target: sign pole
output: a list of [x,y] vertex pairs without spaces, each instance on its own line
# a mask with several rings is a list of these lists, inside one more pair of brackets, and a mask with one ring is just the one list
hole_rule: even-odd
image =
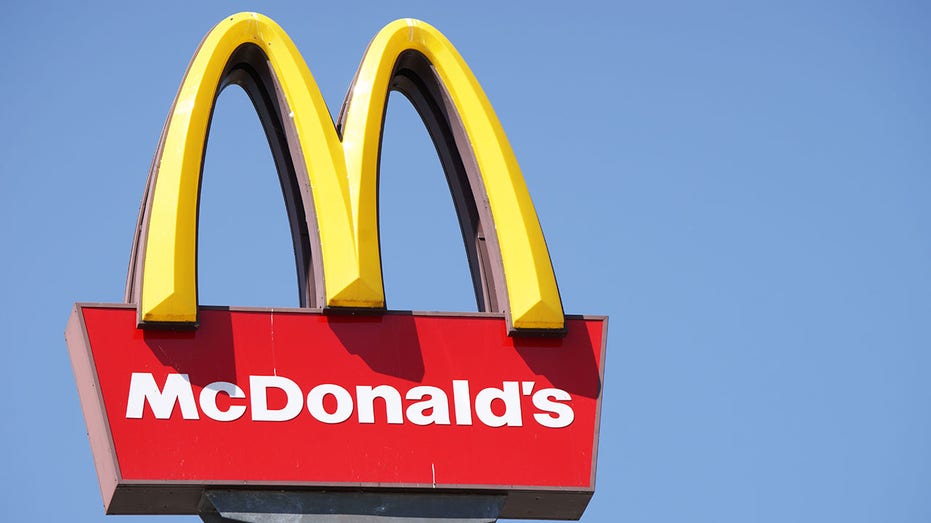
[[504,495],[478,495],[348,492],[296,492],[274,491],[206,490],[202,497],[199,516],[206,523],[227,523],[236,522],[259,523],[491,523],[496,522],[505,500]]

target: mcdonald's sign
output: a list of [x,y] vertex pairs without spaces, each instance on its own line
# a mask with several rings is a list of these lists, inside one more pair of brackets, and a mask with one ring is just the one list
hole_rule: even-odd
[[[166,122],[148,178],[133,245],[124,304],[76,304],[65,331],[107,513],[198,513],[199,500],[209,489],[495,494],[504,499],[500,517],[578,519],[593,494],[607,318],[565,316],[542,231],[514,154],[487,98],[463,59],[443,35],[423,21],[401,20],[388,24],[371,41],[334,125],[315,81],[291,40],[273,20],[251,12],[227,17],[206,35],[191,61]],[[198,306],[197,294],[197,214],[202,161],[213,108],[220,89],[239,84],[251,97],[266,131],[285,198],[293,238],[301,305],[296,310]],[[383,117],[389,91],[402,92],[418,110],[434,142],[454,198],[474,282],[479,313],[422,313],[385,310],[378,234],[377,179]]]

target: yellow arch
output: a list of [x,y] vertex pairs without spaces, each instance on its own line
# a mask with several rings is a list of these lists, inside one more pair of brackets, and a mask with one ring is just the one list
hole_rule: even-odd
[[521,172],[499,121],[473,74],[449,41],[432,26],[416,20],[398,20],[388,25],[374,37],[360,66],[348,103],[340,139],[320,92],[302,57],[284,31],[273,20],[255,13],[238,13],[221,22],[206,36],[188,68],[166,126],[150,204],[139,302],[139,318],[142,323],[195,323],[197,311],[196,268],[196,224],[199,180],[207,130],[221,74],[234,51],[244,44],[255,44],[266,54],[291,113],[312,191],[322,262],[325,306],[332,307],[383,308],[385,304],[378,239],[377,198],[377,164],[383,113],[392,72],[399,55],[410,50],[421,52],[433,65],[460,118],[473,148],[493,216],[505,277],[510,323],[515,330],[552,330],[564,328],[563,311],[544,238]]

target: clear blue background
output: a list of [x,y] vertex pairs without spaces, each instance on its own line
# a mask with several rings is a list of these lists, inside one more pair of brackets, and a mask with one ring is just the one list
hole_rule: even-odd
[[[105,517],[62,332],[74,301],[120,302],[137,210],[159,133],[188,61],[202,36],[225,15],[259,9],[283,25],[309,64],[332,111],[336,112],[368,41],[385,23],[405,15],[427,20],[447,35],[474,69],[507,131],[542,221],[567,311],[611,316],[596,495],[583,522],[931,522],[931,211],[931,12],[923,2],[603,2],[378,2],[362,3],[132,2],[96,3],[35,1],[4,5],[4,60],[0,86],[0,262],[2,357],[0,436],[0,519],[7,521],[195,521],[194,517]],[[256,116],[243,93],[234,87],[221,95],[206,158],[201,231],[201,294],[203,304],[296,305],[289,232],[273,166]],[[426,133],[407,101],[396,94],[388,106],[381,189],[384,264],[389,306],[396,309],[475,310],[450,196]]]

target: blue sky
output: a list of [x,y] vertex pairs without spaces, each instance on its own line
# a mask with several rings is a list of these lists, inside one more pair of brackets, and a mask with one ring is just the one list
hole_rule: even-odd
[[[335,114],[369,39],[386,23],[399,17],[421,17],[445,33],[472,67],[509,135],[542,222],[567,312],[610,315],[597,491],[583,522],[931,521],[931,269],[931,14],[921,2],[781,2],[529,3],[483,2],[259,3],[212,1],[96,4],[25,2],[4,6],[7,50],[0,90],[0,230],[2,250],[3,415],[0,419],[0,519],[12,521],[196,521],[195,517],[105,517],[62,332],[74,301],[120,302],[138,206],[159,133],[183,73],[201,37],[225,15],[244,10],[260,11],[276,20],[296,42]],[[286,219],[270,154],[245,94],[230,88],[220,97],[205,163],[200,246],[201,302],[227,305],[296,305],[297,299]],[[388,304],[394,309],[475,310],[451,200],[426,133],[406,100],[396,95],[389,102],[381,180],[382,240]]]

